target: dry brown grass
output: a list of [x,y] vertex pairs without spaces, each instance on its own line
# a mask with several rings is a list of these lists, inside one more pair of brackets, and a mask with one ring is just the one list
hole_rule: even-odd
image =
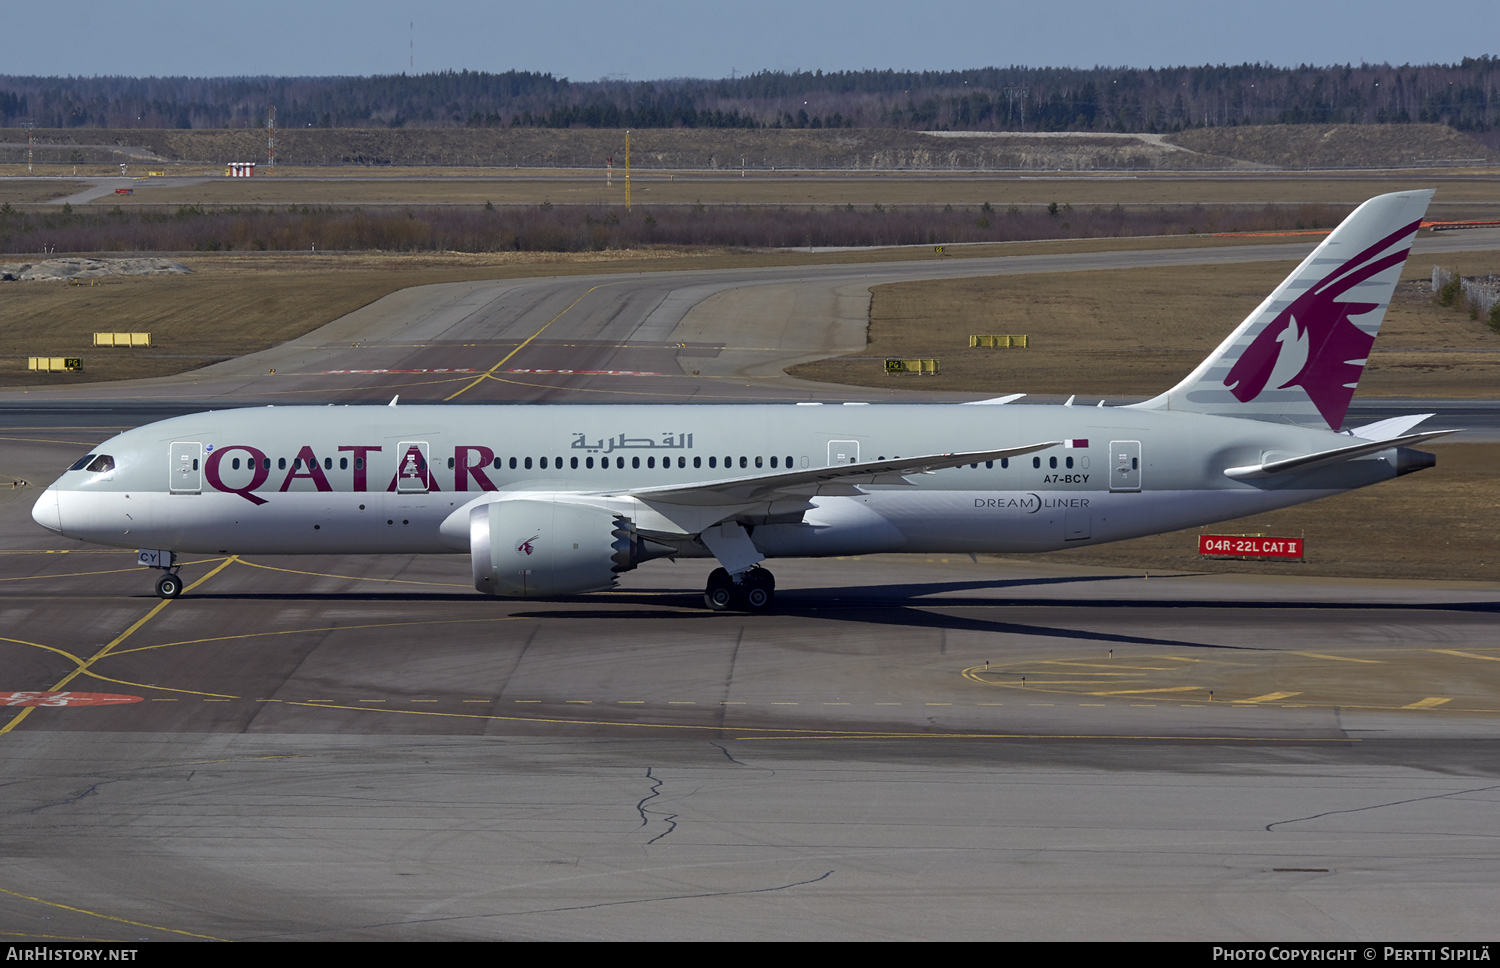
[[[212,253],[176,254],[195,270],[191,276],[107,279],[91,287],[52,282],[0,283],[0,386],[47,385],[165,376],[270,347],[309,331],[400,288],[431,283],[593,272],[629,272],[892,261],[936,257],[927,248],[817,253],[661,248],[584,253],[402,254]],[[1155,239],[1109,239],[950,247],[947,258],[1268,243],[1284,239],[1237,240],[1184,237]],[[149,349],[95,349],[91,342],[94,331],[149,331],[155,345]],[[82,373],[40,374],[25,370],[27,356],[82,356],[85,368]]]
[[[1490,212],[1500,191],[1500,172],[1466,176],[1416,171],[1354,177],[1280,176],[1105,177],[1082,175],[1019,176],[1014,174],[982,176],[929,173],[751,173],[749,177],[706,173],[637,173],[632,176],[632,205],[733,204],[808,206],[947,204],[962,206],[1071,204],[1075,206],[1148,206],[1194,204],[1356,204],[1380,193],[1437,186],[1433,213],[1477,218]],[[499,173],[479,170],[453,170],[450,176],[423,169],[408,177],[372,177],[359,169],[320,170],[312,178],[283,171],[278,176],[246,179],[211,178],[190,186],[150,178],[136,182],[132,196],[105,195],[91,205],[219,206],[453,204],[624,204],[624,179],[618,172],[612,188],[605,188],[603,176],[568,172]],[[22,191],[23,181],[0,180],[3,190]]]
[[[806,379],[883,387],[919,381],[926,388],[998,393],[1017,392],[1145,397],[1174,385],[1232,330],[1293,267],[1293,263],[1254,264],[1097,271],[903,283],[874,287],[868,347],[858,355],[799,365],[789,372]],[[1363,396],[1488,397],[1500,396],[1500,336],[1461,312],[1436,306],[1430,298],[1430,263],[1411,263],[1387,316],[1359,389]],[[934,357],[942,360],[939,376],[884,376],[882,357]],[[968,348],[969,334],[1027,334],[1032,340],[1028,349]],[[1466,275],[1497,270],[1496,253],[1478,252],[1443,257]]]
[[[191,276],[109,277],[89,286],[50,282],[7,283],[0,287],[0,377],[0,386],[79,383],[165,376],[265,349],[298,336],[399,289],[424,284],[476,279],[589,272],[613,266],[638,270],[684,259],[681,252],[660,250],[570,254],[416,255],[365,254],[322,256],[276,253],[189,257]],[[92,334],[97,331],[151,332],[153,347],[125,349],[92,347]],[[85,361],[82,373],[40,374],[26,370],[26,356],[79,356]]]
[[77,183],[23,179],[19,180],[0,178],[0,204],[8,203],[17,205],[42,203],[80,191],[83,186]]
[[[1002,556],[1007,558],[1105,566],[1154,573],[1162,571],[1414,579],[1500,581],[1500,444],[1443,443],[1423,446],[1438,456],[1435,468],[1313,503],[1203,528],[1152,536],[1097,547],[1067,550],[1046,555]],[[1205,560],[1198,557],[1196,535],[1202,531],[1224,534],[1251,533],[1307,537],[1306,559],[1303,563]]]
[[1500,153],[1456,130],[1439,124],[1393,125],[1310,124],[1306,125],[1265,125],[1193,129],[1166,136],[1165,140],[1197,152],[1220,155],[1267,165],[1309,168],[1366,167],[1440,163],[1458,160],[1495,164],[1500,161]]

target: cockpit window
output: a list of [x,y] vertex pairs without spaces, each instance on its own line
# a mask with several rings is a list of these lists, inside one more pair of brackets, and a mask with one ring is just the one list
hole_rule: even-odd
[[71,471],[81,470],[88,465],[89,462],[95,458],[96,454],[88,454],[80,459],[68,468]]
[[87,465],[86,469],[91,472],[95,473],[111,471],[115,468],[115,462],[112,456],[106,455],[97,455],[92,462]]

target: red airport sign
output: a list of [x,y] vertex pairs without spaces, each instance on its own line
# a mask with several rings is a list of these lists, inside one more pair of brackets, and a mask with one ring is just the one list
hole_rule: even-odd
[[88,693],[65,691],[13,691],[0,693],[0,707],[59,707],[125,704],[143,701],[143,697],[127,695]]
[[1247,535],[1199,535],[1199,551],[1202,557],[1267,558],[1302,559],[1304,555],[1304,538],[1283,538]]

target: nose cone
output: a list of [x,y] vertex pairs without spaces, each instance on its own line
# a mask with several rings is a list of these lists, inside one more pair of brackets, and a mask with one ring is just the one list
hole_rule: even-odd
[[50,488],[39,497],[33,508],[33,517],[36,522],[50,531],[61,534],[62,529],[59,500],[56,492]]

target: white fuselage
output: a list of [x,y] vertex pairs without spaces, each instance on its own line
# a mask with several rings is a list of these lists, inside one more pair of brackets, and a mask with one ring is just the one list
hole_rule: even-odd
[[[94,453],[111,458],[108,471],[70,470],[37,502],[36,520],[69,537],[106,545],[208,553],[353,554],[468,552],[467,531],[450,524],[474,504],[547,493],[627,509],[649,505],[649,488],[758,477],[791,470],[922,454],[966,453],[1052,439],[1065,442],[1033,455],[916,475],[903,482],[814,489],[801,501],[740,505],[733,512],[765,557],[842,555],[881,552],[1032,552],[1110,541],[1204,524],[1302,502],[1396,475],[1392,454],[1383,454],[1269,485],[1229,480],[1222,471],[1279,453],[1304,453],[1335,446],[1348,436],[1251,420],[1115,408],[920,405],[766,406],[526,406],[267,408],[199,414],[141,427],[100,445]],[[634,515],[645,531],[691,535],[696,526],[665,523],[647,513]]]

